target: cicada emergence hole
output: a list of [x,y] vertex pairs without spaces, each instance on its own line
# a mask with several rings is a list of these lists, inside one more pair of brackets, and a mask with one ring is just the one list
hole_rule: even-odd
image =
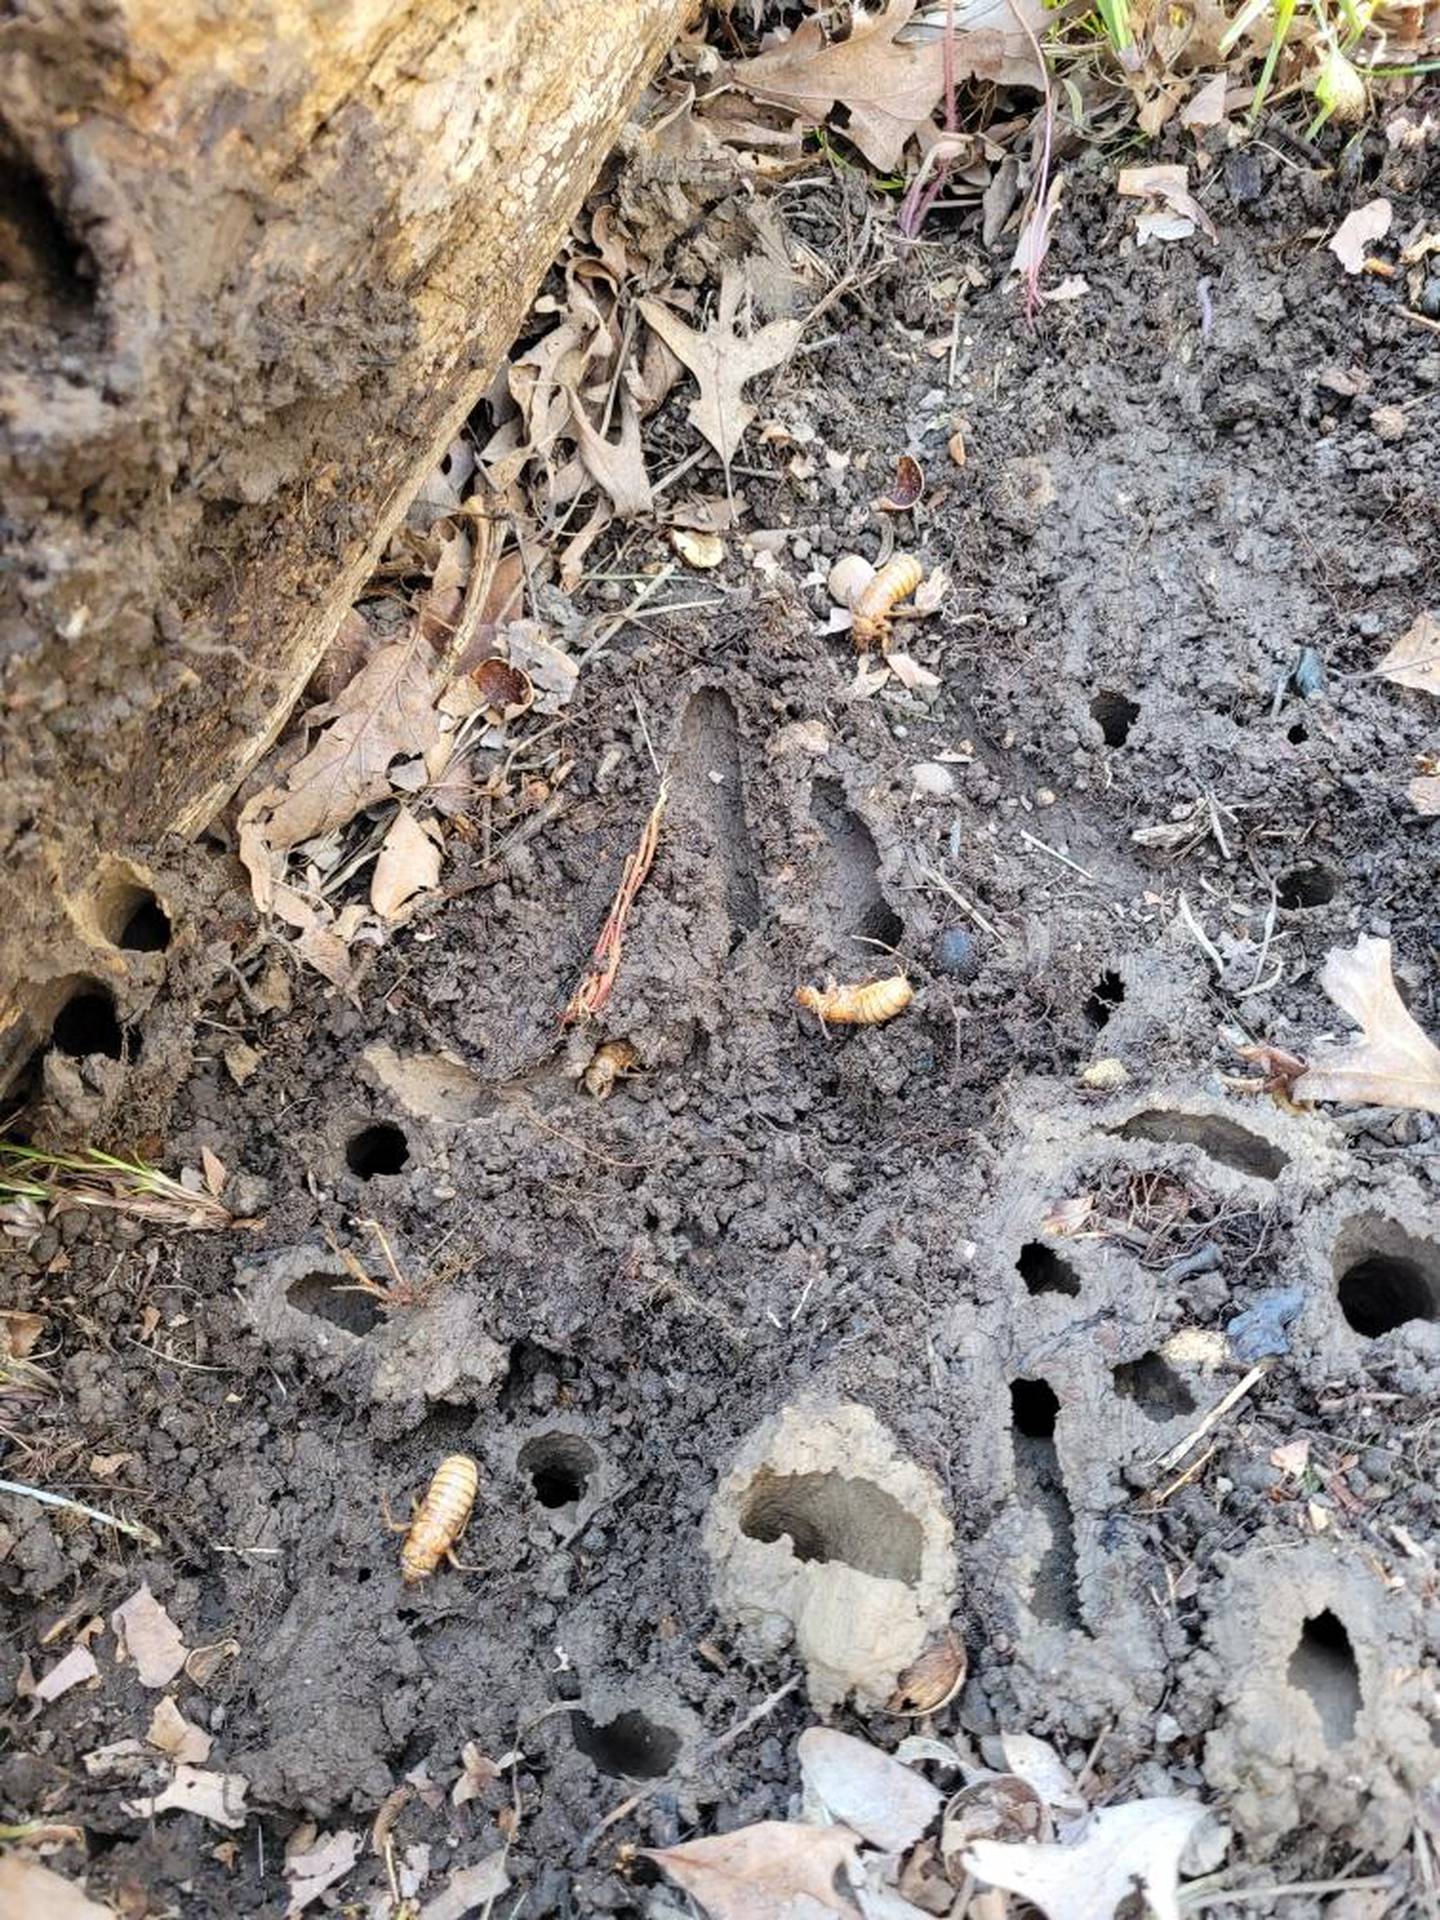
[[842,1563],[871,1576],[915,1584],[920,1576],[923,1541],[921,1523],[890,1494],[870,1481],[830,1472],[785,1475],[763,1468],[752,1480],[741,1509],[741,1530],[747,1538],[768,1544],[788,1539],[796,1559],[811,1563]]
[[1075,1297],[1080,1293],[1080,1279],[1072,1265],[1042,1241],[1032,1241],[1022,1246],[1016,1265],[1028,1293],[1034,1296],[1053,1294]]
[[[72,1058],[100,1055],[119,1060],[125,1050],[125,1036],[119,1020],[113,995],[99,983],[88,983],[70,997],[55,1018],[51,1034],[52,1044],[58,1052]],[[131,1054],[139,1051],[132,1037]]]
[[353,1283],[334,1273],[315,1272],[299,1278],[288,1287],[286,1295],[289,1305],[361,1338],[372,1331],[382,1318],[382,1309],[376,1299]]
[[1287,1671],[1290,1685],[1308,1696],[1317,1712],[1328,1745],[1341,1746],[1353,1737],[1362,1699],[1359,1671],[1348,1632],[1339,1617],[1327,1609],[1305,1620]]
[[536,1501],[544,1508],[554,1510],[573,1505],[583,1499],[599,1463],[592,1447],[577,1435],[555,1432],[537,1436],[526,1442],[518,1454],[519,1469],[529,1476]]
[[401,1172],[409,1160],[410,1152],[407,1137],[402,1128],[392,1122],[380,1122],[362,1129],[350,1138],[345,1149],[346,1164],[351,1172],[361,1179],[369,1180],[378,1176],[392,1176]]
[[637,1780],[659,1779],[671,1771],[680,1753],[682,1736],[635,1708],[621,1712],[608,1722],[598,1723],[582,1711],[573,1714],[572,1722],[575,1745],[601,1773],[613,1777]]

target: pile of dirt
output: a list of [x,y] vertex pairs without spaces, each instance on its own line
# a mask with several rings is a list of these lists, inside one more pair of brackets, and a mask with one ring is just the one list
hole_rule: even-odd
[[[143,1518],[166,1542],[151,1552],[12,1496],[0,1500],[0,1573],[13,1619],[7,1688],[56,1623],[103,1619],[145,1579],[191,1649],[235,1643],[227,1659],[170,1689],[249,1798],[243,1833],[187,1813],[135,1814],[156,1777],[142,1740],[157,1695],[96,1636],[97,1683],[10,1707],[3,1816],[83,1825],[92,1889],[200,1917],[280,1911],[291,1852],[354,1833],[342,1894],[364,1911],[498,1854],[528,1916],[664,1911],[626,1850],[787,1816],[799,1785],[795,1737],[818,1716],[800,1685],[727,1744],[722,1737],[796,1673],[835,1705],[835,1650],[805,1610],[826,1566],[859,1595],[895,1589],[916,1643],[951,1619],[971,1673],[931,1730],[975,1746],[1019,1731],[1048,1738],[1095,1803],[1200,1795],[1233,1834],[1223,1882],[1363,1883],[1270,1902],[1273,1914],[1409,1912],[1434,1833],[1440,1121],[1404,1107],[1302,1108],[1227,1086],[1247,1040],[1300,1053],[1346,1026],[1318,983],[1329,950],[1388,938],[1409,1012],[1440,1035],[1435,826],[1407,794],[1440,709],[1370,670],[1440,590],[1440,339],[1316,245],[1354,198],[1390,191],[1408,228],[1428,189],[1368,139],[1363,183],[1324,178],[1261,144],[1216,178],[1216,243],[1136,247],[1104,169],[1081,167],[1048,269],[1089,287],[1027,328],[1003,265],[942,216],[773,381],[764,410],[789,433],[736,463],[762,543],[733,540],[688,609],[622,625],[585,665],[564,725],[575,764],[560,812],[481,877],[379,951],[354,1001],[297,972],[279,1012],[219,968],[247,917],[238,866],[196,853],[141,1071],[180,1078],[168,1149],[245,1175],[259,1232],[175,1240],[67,1212],[6,1284],[58,1332],[61,1396],[29,1408],[6,1471]],[[905,642],[938,685],[857,687],[850,641],[827,633],[829,560],[874,543],[873,500],[908,451],[929,483],[899,542],[951,574],[951,595]],[[659,762],[670,802],[598,1038],[628,1040],[636,1062],[599,1103],[556,1029],[655,797]],[[406,1587],[385,1521],[455,1451],[480,1462],[480,1498],[454,1567]],[[895,971],[917,992],[889,1025],[825,1030],[792,1004],[796,984]],[[890,1749],[909,1728],[879,1703],[878,1668],[837,1722]],[[846,228],[858,191],[837,172],[804,205],[813,241]],[[867,1409],[879,1436],[834,1445],[842,1407]],[[333,1241],[391,1293],[362,1289]],[[630,1817],[594,1831],[643,1782]]]

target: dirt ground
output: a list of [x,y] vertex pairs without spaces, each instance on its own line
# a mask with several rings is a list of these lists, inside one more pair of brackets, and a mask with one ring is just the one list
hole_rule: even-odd
[[[226,964],[253,929],[242,873],[223,846],[156,852],[179,911],[119,1132],[162,1132],[167,1166],[217,1153],[258,1231],[174,1237],[71,1212],[9,1269],[2,1300],[49,1315],[63,1393],[7,1424],[3,1471],[148,1522],[165,1542],[155,1553],[12,1496],[0,1500],[6,1740],[0,1814],[84,1826],[91,1888],[149,1916],[282,1914],[284,1846],[303,1821],[361,1836],[359,1859],[328,1900],[368,1914],[387,1887],[376,1810],[421,1898],[507,1844],[507,1915],[666,1912],[626,1850],[785,1815],[798,1786],[793,1742],[817,1714],[800,1686],[717,1753],[711,1745],[802,1668],[794,1649],[714,1604],[706,1518],[746,1436],[785,1408],[868,1407],[938,1492],[954,1531],[952,1617],[972,1671],[931,1730],[975,1742],[1021,1730],[1050,1739],[1100,1801],[1198,1793],[1232,1830],[1226,1885],[1394,1876],[1388,1890],[1272,1898],[1270,1915],[1422,1913],[1410,1834],[1436,1811],[1440,1123],[1384,1108],[1297,1110],[1222,1086],[1246,1038],[1298,1050],[1345,1027],[1316,977],[1329,949],[1384,935],[1415,1018],[1440,1035],[1437,825],[1405,797],[1418,755],[1437,746],[1434,705],[1367,672],[1440,588],[1440,334],[1406,320],[1383,279],[1346,276],[1319,242],[1349,205],[1385,191],[1407,231],[1440,178],[1375,135],[1338,176],[1267,140],[1218,166],[1206,195],[1219,240],[1135,249],[1105,162],[1076,167],[1046,276],[1084,275],[1090,292],[1025,324],[1003,260],[945,217],[837,310],[766,389],[762,412],[796,439],[747,442],[736,471],[770,560],[731,538],[722,570],[672,581],[703,606],[624,626],[583,669],[565,735],[578,763],[561,807],[492,884],[461,892],[378,953],[356,1005],[291,969],[289,1010],[263,1009]],[[38,1709],[14,1690],[57,1619],[108,1615],[146,1579],[192,1648],[236,1644],[178,1703],[250,1794],[243,1827],[126,1811],[164,1775],[142,1751],[92,1773],[84,1757],[144,1733],[156,1697],[96,1639],[102,1682]],[[850,641],[826,632],[828,561],[877,537],[871,503],[907,450],[929,479],[897,542],[953,576],[944,608],[905,637],[939,686],[856,697]],[[914,1583],[907,1526],[839,1460],[786,1476],[738,1524],[775,1553]],[[600,1036],[628,1038],[640,1064],[603,1104],[584,1091],[556,1027],[657,790],[647,737],[669,780],[670,806]],[[402,1514],[448,1452],[482,1469],[462,1566],[405,1587],[381,1497]],[[828,1033],[792,1004],[796,983],[890,972],[892,948],[917,996],[890,1026]],[[839,171],[785,209],[793,231],[821,252],[858,216],[864,181]],[[423,1300],[389,1312],[347,1283],[331,1239],[386,1276],[371,1220]],[[1259,1375],[1229,1323],[1298,1289]],[[837,1720],[889,1750],[915,1723],[853,1705]],[[496,1765],[461,1806],[450,1801],[467,1742]],[[1305,699],[1293,679],[1303,647],[1323,656],[1324,684]],[[237,1039],[262,1056],[242,1088],[221,1061]],[[1045,1231],[1058,1203],[1090,1199],[1078,1233]],[[1134,841],[1135,830],[1189,821],[1169,848]],[[596,580],[588,607],[623,605],[631,587]],[[597,1838],[593,1829],[641,1784],[647,1797]],[[616,571],[665,556],[642,534]],[[1403,409],[1399,438],[1371,426],[1379,407]],[[685,443],[679,398],[654,429]],[[1245,1381],[1202,1443],[1182,1444]]]

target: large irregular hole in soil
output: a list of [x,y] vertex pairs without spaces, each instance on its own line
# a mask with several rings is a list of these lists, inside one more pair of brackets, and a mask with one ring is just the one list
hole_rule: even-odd
[[821,898],[816,904],[816,918],[829,921],[837,945],[849,937],[862,938],[892,948],[900,944],[905,927],[886,900],[878,882],[879,852],[871,830],[849,804],[841,781],[822,777],[813,783],[810,810],[828,845],[820,876]]
[[1079,1611],[1073,1515],[1059,1462],[1054,1436],[1060,1408],[1058,1397],[1047,1382],[1037,1377],[1012,1380],[1010,1391],[1016,1491],[1019,1501],[1045,1518],[1051,1540],[1036,1571],[1030,1599],[1031,1609],[1038,1621],[1077,1628],[1084,1625]]
[[399,1174],[409,1161],[409,1145],[404,1129],[392,1122],[381,1122],[367,1126],[350,1137],[345,1150],[346,1163],[352,1173],[364,1180]]
[[738,716],[733,701],[719,688],[701,688],[688,702],[681,724],[677,758],[677,790],[672,806],[672,818],[694,832],[721,880],[727,914],[731,925],[730,949],[760,923],[761,909],[755,850],[746,819]]
[[1090,704],[1091,715],[1099,726],[1106,745],[1114,749],[1124,746],[1134,723],[1139,717],[1141,709],[1137,702],[1116,690],[1101,690],[1093,698]]
[[[50,1040],[57,1051],[73,1059],[99,1055],[119,1060],[125,1049],[125,1035],[119,1020],[113,994],[97,981],[85,984],[68,999],[55,1018]],[[139,1051],[132,1035],[131,1052]]]
[[1151,1419],[1162,1421],[1192,1413],[1195,1408],[1194,1398],[1182,1377],[1157,1353],[1152,1352],[1115,1367],[1112,1375],[1117,1394],[1136,1403]]
[[518,1467],[530,1478],[535,1499],[545,1509],[559,1509],[574,1504],[584,1497],[599,1463],[594,1449],[578,1436],[560,1431],[535,1436],[523,1445],[518,1456]]
[[1350,1638],[1341,1620],[1329,1609],[1306,1619],[1286,1673],[1291,1686],[1305,1693],[1315,1706],[1328,1745],[1341,1746],[1353,1737],[1358,1714],[1363,1703],[1358,1669]]
[[661,1778],[673,1768],[683,1743],[680,1734],[637,1709],[628,1709],[601,1725],[581,1711],[571,1716],[575,1745],[600,1772],[613,1777],[643,1780]]
[[168,913],[155,895],[145,892],[136,901],[120,928],[116,944],[124,950],[139,952],[163,952],[169,948],[173,931]]
[[40,174],[17,158],[0,159],[0,205],[4,206],[8,226],[6,280],[18,290],[28,287],[40,292],[59,309],[78,313],[93,308],[97,294],[94,258],[72,236]]
[[1034,1296],[1053,1294],[1075,1297],[1080,1293],[1080,1280],[1072,1265],[1042,1241],[1031,1241],[1022,1246],[1016,1265],[1028,1293]]
[[291,1306],[361,1338],[373,1330],[383,1317],[383,1310],[376,1299],[343,1276],[315,1271],[296,1280],[285,1291]]
[[1276,900],[1281,909],[1300,910],[1317,908],[1331,903],[1339,892],[1340,878],[1330,867],[1317,863],[1307,863],[1296,867],[1283,874],[1276,883]]
[[1124,1002],[1125,988],[1121,975],[1113,969],[1107,969],[1102,972],[1085,1004],[1084,1011],[1089,1024],[1098,1030],[1103,1029],[1108,1023],[1114,1010]]
[[919,1580],[923,1542],[921,1523],[893,1497],[869,1480],[847,1478],[836,1472],[781,1476],[763,1468],[749,1484],[741,1510],[741,1529],[747,1538],[769,1544],[788,1538],[796,1558],[804,1562],[840,1562],[869,1575],[914,1584]]
[[1440,1318],[1440,1244],[1416,1238],[1380,1216],[1364,1215],[1347,1223],[1339,1235],[1333,1257],[1339,1304],[1349,1327],[1366,1338],[1377,1338],[1409,1322]]
[[1289,1164],[1289,1156],[1260,1134],[1222,1116],[1194,1114],[1178,1110],[1150,1109],[1136,1115],[1111,1131],[1127,1140],[1145,1140],[1162,1144],[1193,1145],[1211,1159],[1241,1173],[1272,1180],[1278,1178]]

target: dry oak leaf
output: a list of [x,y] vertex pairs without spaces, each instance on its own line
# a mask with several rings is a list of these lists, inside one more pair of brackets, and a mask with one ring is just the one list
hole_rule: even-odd
[[185,1663],[187,1652],[179,1631],[164,1608],[154,1597],[148,1585],[144,1583],[131,1598],[111,1614],[110,1624],[121,1644],[122,1657],[127,1657],[135,1664],[140,1684],[153,1688],[163,1688],[178,1674]]
[[0,1913],[26,1920],[115,1920],[114,1909],[89,1898],[82,1888],[41,1864],[15,1853],[8,1853],[0,1858]]
[[270,910],[286,853],[297,844],[346,825],[358,812],[390,793],[388,769],[393,761],[428,756],[441,738],[431,649],[417,634],[379,649],[337,698],[308,712],[303,724],[325,728],[313,747],[286,773],[284,786],[265,789],[245,803],[239,819],[239,855],[249,871],[257,907]]
[[860,1739],[831,1728],[811,1727],[798,1738],[797,1750],[806,1802],[816,1801],[829,1819],[886,1852],[901,1852],[915,1843],[940,1811],[943,1796],[917,1772]]
[[124,1810],[135,1817],[151,1819],[168,1810],[192,1812],[214,1823],[231,1828],[243,1828],[247,1815],[245,1803],[248,1784],[240,1775],[223,1775],[180,1763],[170,1784],[158,1795],[124,1803]]
[[1333,1002],[1362,1029],[1362,1037],[1335,1048],[1311,1050],[1309,1069],[1296,1080],[1291,1093],[1297,1101],[1333,1101],[1412,1109],[1440,1115],[1440,1052],[1404,1006],[1393,980],[1390,941],[1362,935],[1353,950],[1332,949],[1321,975],[1321,984]]
[[1426,610],[1419,614],[1409,628],[1391,647],[1376,669],[1377,674],[1395,684],[1440,696],[1440,618]]
[[1140,1891],[1154,1920],[1180,1920],[1177,1897],[1179,1861],[1196,1828],[1209,1817],[1202,1804],[1177,1797],[1160,1797],[1102,1809],[1093,1815],[1077,1838],[1065,1843],[975,1841],[963,1857],[964,1869],[988,1885],[1004,1888],[1035,1904],[1049,1920],[1109,1920]]
[[883,11],[867,15],[857,7],[849,36],[829,44],[817,19],[808,19],[782,44],[731,67],[731,82],[759,99],[796,113],[812,126],[822,124],[838,102],[849,114],[846,133],[874,167],[887,172],[897,168],[906,140],[930,118],[944,91],[943,53],[940,44],[897,44],[896,36],[914,12],[914,0],[893,0]]
[[711,1920],[780,1920],[826,1912],[854,1915],[854,1903],[836,1888],[836,1872],[854,1859],[860,1837],[841,1826],[819,1827],[766,1820],[725,1834],[698,1839],[669,1849],[645,1850],[645,1854],[701,1906]]
[[647,515],[653,508],[653,496],[644,461],[639,410],[628,392],[620,395],[621,429],[618,443],[609,440],[591,424],[579,394],[571,392],[572,424],[579,448],[581,460],[588,474],[610,497],[615,511],[622,519]]
[[688,406],[688,417],[728,468],[757,409],[742,397],[746,382],[778,366],[791,354],[800,337],[804,322],[789,320],[774,321],[742,337],[735,326],[743,282],[740,271],[727,268],[722,277],[717,314],[711,326],[702,334],[654,299],[639,302],[644,318],[696,378],[701,395]]

